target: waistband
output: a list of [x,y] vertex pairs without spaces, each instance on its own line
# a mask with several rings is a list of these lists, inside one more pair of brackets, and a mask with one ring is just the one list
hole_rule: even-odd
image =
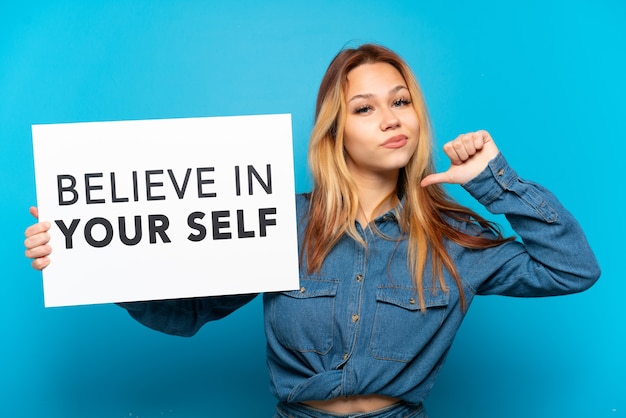
[[279,402],[277,406],[274,418],[428,418],[422,404],[416,405],[409,405],[403,402],[399,402],[389,406],[372,412],[348,414],[347,415],[337,414],[319,410],[299,403],[293,403]]

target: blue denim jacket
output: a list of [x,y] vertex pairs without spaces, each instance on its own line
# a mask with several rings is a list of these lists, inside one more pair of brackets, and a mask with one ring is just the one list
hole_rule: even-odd
[[[464,316],[460,306],[459,290],[451,277],[445,276],[449,290],[424,289],[426,311],[422,312],[406,259],[407,243],[402,237],[394,212],[390,211],[375,220],[377,228],[388,237],[398,237],[398,241],[386,239],[370,229],[357,228],[368,245],[364,248],[347,235],[331,250],[319,272],[311,274],[301,271],[300,290],[263,294],[267,343],[267,361],[273,394],[281,401],[296,402],[372,393],[400,398],[410,404],[420,404],[431,389]],[[494,294],[524,297],[534,297],[575,293],[589,288],[599,277],[600,269],[581,229],[570,213],[565,210],[553,195],[538,185],[522,180],[508,165],[502,155],[498,155],[481,174],[463,186],[470,193],[492,213],[505,214],[512,227],[523,241],[509,242],[491,249],[473,250],[449,243],[448,248],[460,276],[468,306],[475,295]],[[230,296],[122,304],[134,318],[154,329],[177,335],[193,335],[205,322],[223,317],[252,299],[255,295]],[[307,221],[308,202],[305,196],[297,196],[300,240]],[[473,234],[489,233],[472,224],[452,222],[460,230]],[[423,284],[430,286],[433,280],[424,276]],[[427,264],[425,274],[431,271]]]

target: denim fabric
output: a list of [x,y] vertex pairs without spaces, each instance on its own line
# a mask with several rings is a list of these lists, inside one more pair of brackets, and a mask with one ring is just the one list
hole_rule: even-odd
[[[330,251],[319,273],[309,274],[302,268],[299,290],[264,294],[265,329],[267,340],[267,362],[272,392],[278,400],[290,403],[364,394],[379,394],[398,398],[411,405],[419,405],[430,391],[465,314],[460,308],[460,291],[451,276],[444,272],[447,291],[433,282],[431,266],[426,266],[423,281],[426,312],[422,311],[407,263],[407,242],[403,237],[393,210],[374,220],[380,233],[358,228],[367,245],[365,249],[347,235]],[[482,250],[467,249],[451,242],[447,243],[449,252],[456,265],[468,306],[475,295],[496,294],[523,297],[534,297],[574,293],[590,287],[600,275],[599,267],[579,225],[551,193],[540,186],[523,180],[510,168],[502,155],[498,155],[483,172],[463,187],[491,212],[505,215],[521,240]],[[193,335],[205,322],[223,317],[252,299],[255,295],[245,295],[157,302],[122,304],[133,317],[150,327],[177,335]],[[307,197],[297,196],[300,240],[307,221]],[[449,220],[458,230],[477,235],[490,233],[473,224]]]
[[289,404],[281,401],[277,406],[276,413],[274,418],[428,418],[422,405],[412,406],[402,403],[398,403],[376,411],[366,413],[340,414],[327,413],[301,404]]

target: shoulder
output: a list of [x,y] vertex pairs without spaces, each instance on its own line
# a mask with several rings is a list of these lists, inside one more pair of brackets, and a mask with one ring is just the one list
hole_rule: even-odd
[[309,204],[310,200],[310,193],[297,193],[295,197],[296,199],[296,205],[298,209],[303,206],[307,208]]

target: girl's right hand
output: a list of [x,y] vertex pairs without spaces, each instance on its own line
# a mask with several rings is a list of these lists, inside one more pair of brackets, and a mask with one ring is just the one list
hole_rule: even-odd
[[[28,227],[25,231],[26,238],[24,244],[26,248],[25,255],[32,260],[32,267],[37,270],[41,270],[50,264],[50,260],[49,256],[52,252],[52,248],[48,243],[50,239],[49,231],[51,224],[48,222],[38,222]],[[38,218],[38,209],[35,207],[30,207],[30,213],[36,218]]]

